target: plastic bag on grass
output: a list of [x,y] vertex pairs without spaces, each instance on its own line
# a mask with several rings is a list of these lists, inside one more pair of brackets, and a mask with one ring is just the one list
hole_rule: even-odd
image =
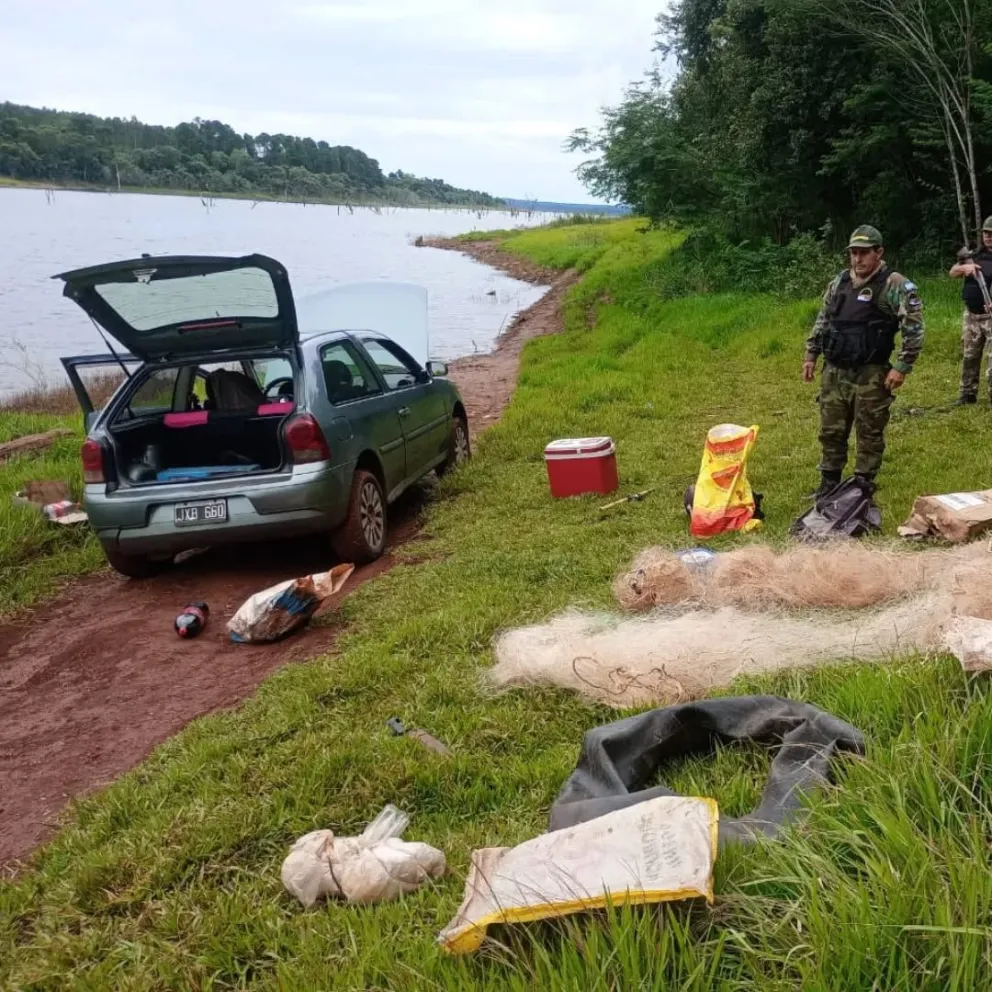
[[730,424],[715,426],[708,432],[700,471],[693,490],[690,529],[693,536],[700,538],[709,538],[728,531],[752,531],[761,525],[758,504],[747,478],[746,465],[757,438],[759,428],[755,426],[748,428]]
[[341,564],[328,571],[285,581],[252,595],[227,623],[231,640],[240,643],[261,643],[275,641],[302,626],[311,618],[325,600],[340,590],[355,569],[353,564]]
[[319,830],[304,835],[295,842],[282,867],[281,876],[284,887],[307,908],[322,898],[344,898],[348,903],[367,904],[391,900],[414,891],[429,878],[442,876],[446,868],[445,855],[440,851],[422,842],[406,842],[399,839],[409,823],[409,817],[391,804],[386,806],[358,837],[336,837],[331,830]]

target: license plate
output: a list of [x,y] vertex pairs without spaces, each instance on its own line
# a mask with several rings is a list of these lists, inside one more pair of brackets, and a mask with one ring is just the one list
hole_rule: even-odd
[[228,518],[228,508],[226,499],[216,499],[176,504],[174,510],[174,522],[177,527],[205,525],[226,523]]

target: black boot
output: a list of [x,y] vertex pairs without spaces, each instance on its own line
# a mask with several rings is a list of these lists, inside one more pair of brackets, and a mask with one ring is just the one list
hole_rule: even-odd
[[871,497],[877,492],[877,485],[874,480],[875,478],[873,474],[868,474],[856,473],[854,479],[858,486],[867,497]]
[[840,484],[842,472],[821,472],[821,481],[819,486],[810,496],[813,500],[818,500],[824,497]]
[[955,401],[954,406],[964,406],[977,404],[977,396],[973,395],[963,394]]

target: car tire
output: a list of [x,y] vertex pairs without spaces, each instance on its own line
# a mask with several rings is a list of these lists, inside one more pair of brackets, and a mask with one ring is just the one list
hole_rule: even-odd
[[346,520],[332,536],[332,544],[337,555],[344,563],[367,564],[379,558],[385,550],[387,531],[387,504],[380,482],[374,474],[359,468],[354,474],[348,507]]
[[143,556],[130,555],[115,550],[105,549],[106,558],[113,569],[122,575],[134,579],[143,579],[148,578],[162,571],[166,563]]
[[463,417],[457,415],[453,417],[448,453],[446,459],[436,469],[438,476],[442,477],[459,465],[471,458],[471,448],[467,420]]

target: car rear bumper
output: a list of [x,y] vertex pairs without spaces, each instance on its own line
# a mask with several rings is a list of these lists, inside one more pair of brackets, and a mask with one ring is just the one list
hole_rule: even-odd
[[[226,481],[226,487],[220,480],[201,486],[161,486],[128,489],[108,494],[101,487],[88,487],[83,501],[91,525],[105,548],[132,555],[164,555],[208,546],[275,539],[322,531],[328,533],[344,520],[350,487],[351,472],[345,467],[302,466],[287,474],[261,479]],[[176,527],[174,505],[195,500],[227,498],[228,518],[223,522]]]

